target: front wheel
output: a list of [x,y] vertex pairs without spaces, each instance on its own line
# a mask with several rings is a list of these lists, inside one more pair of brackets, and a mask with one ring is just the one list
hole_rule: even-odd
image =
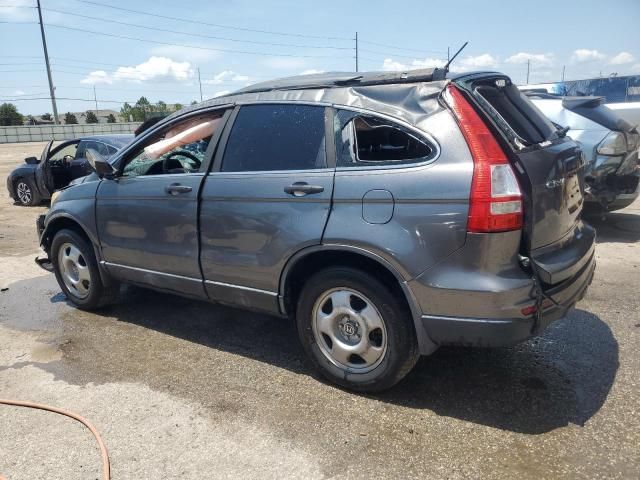
[[19,204],[23,206],[33,206],[39,204],[41,200],[39,195],[32,181],[28,179],[20,179],[15,182],[14,186],[17,199]]
[[345,267],[334,267],[319,272],[306,282],[298,303],[296,319],[300,340],[312,364],[324,376],[333,382],[353,390],[374,392],[389,388],[403,378],[415,364],[419,356],[415,332],[411,316],[405,303],[393,292],[375,277],[359,270]]
[[118,291],[117,285],[113,284],[107,287],[102,282],[92,245],[74,230],[64,229],[56,233],[53,239],[51,247],[51,260],[53,264],[56,278],[61,289],[68,299],[79,308],[87,310],[96,309],[114,301]]

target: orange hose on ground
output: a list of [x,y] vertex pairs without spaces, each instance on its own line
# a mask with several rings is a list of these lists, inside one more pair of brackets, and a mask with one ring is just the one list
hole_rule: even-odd
[[[37,409],[48,411],[69,417],[76,420],[86,426],[91,432],[95,438],[99,446],[102,460],[103,480],[110,480],[110,467],[108,453],[105,445],[100,435],[95,427],[87,420],[81,416],[63,409],[58,408],[36,403],[24,401],[17,401],[4,399],[0,399],[0,404]],[[0,480],[4,480],[4,478],[0,474]]]

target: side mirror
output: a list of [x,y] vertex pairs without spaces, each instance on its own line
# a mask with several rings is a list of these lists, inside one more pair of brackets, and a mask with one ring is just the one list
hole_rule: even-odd
[[98,152],[92,149],[88,149],[86,152],[87,159],[94,170],[100,178],[112,179],[115,177],[116,171],[110,163]]
[[26,164],[31,164],[29,165],[37,164],[39,163],[39,159],[37,157],[33,156],[29,157],[26,157],[24,160]]

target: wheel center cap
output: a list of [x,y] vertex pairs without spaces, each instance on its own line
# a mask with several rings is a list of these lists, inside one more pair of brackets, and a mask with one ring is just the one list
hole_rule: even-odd
[[360,340],[360,328],[358,323],[349,316],[345,315],[340,319],[338,324],[340,333],[346,341],[351,342],[356,342]]

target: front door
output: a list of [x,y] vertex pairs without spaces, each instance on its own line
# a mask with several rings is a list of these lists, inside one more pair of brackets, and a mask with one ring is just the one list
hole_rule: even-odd
[[96,217],[103,259],[109,272],[117,278],[195,297],[205,297],[198,257],[198,194],[207,170],[218,135],[217,131],[224,123],[222,112],[204,114],[162,127],[131,148],[120,163],[120,173],[114,180],[102,180],[97,192]]
[[249,306],[276,313],[278,309],[278,287],[281,270],[292,254],[305,247],[320,244],[330,210],[333,185],[334,168],[328,165],[325,144],[326,111],[323,106],[288,104],[263,104],[241,106],[223,136],[229,139],[218,149],[212,173],[206,178],[202,193],[201,208],[201,260],[206,289],[211,298],[224,303]]
[[50,167],[47,161],[53,142],[53,140],[47,143],[44,148],[40,158],[40,161],[36,169],[36,179],[37,187],[43,197],[48,198],[54,189],[54,185],[53,178]]

